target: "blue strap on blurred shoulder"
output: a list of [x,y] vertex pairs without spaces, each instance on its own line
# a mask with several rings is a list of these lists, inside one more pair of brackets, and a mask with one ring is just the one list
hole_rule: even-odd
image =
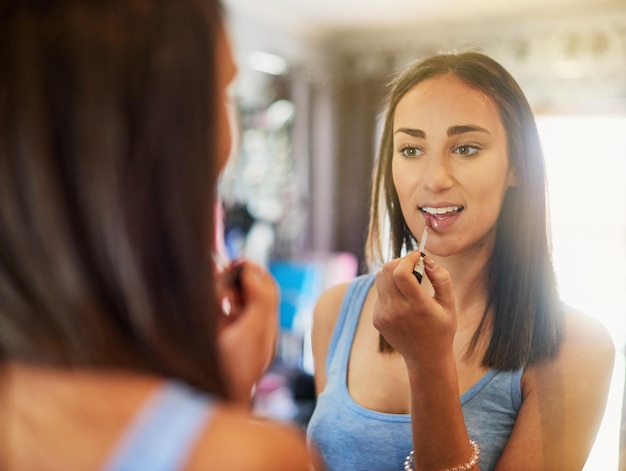
[[195,391],[179,382],[168,382],[152,396],[140,411],[131,425],[122,438],[108,463],[103,467],[103,471],[174,471],[182,468],[189,458],[189,454],[210,418],[212,410],[210,397]]

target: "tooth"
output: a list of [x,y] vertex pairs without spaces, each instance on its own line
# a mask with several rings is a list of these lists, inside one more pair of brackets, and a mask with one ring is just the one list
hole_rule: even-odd
[[461,208],[457,206],[449,206],[447,207],[442,207],[438,208],[426,207],[422,208],[423,211],[429,214],[435,215],[458,211]]

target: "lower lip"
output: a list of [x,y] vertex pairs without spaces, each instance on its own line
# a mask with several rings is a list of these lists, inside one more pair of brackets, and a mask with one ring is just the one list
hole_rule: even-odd
[[448,227],[454,224],[460,217],[462,211],[458,211],[450,214],[443,217],[439,217],[432,215],[428,213],[422,212],[422,215],[432,228],[439,229],[443,229]]

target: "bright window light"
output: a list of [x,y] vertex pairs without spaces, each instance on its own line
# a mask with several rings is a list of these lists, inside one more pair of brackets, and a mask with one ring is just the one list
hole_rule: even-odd
[[537,116],[537,122],[546,160],[554,264],[562,299],[567,303],[597,318],[609,329],[618,350],[606,412],[594,446],[584,470],[618,470],[620,423],[625,371],[623,346],[626,340],[626,168],[626,117],[576,116]]
[[626,117],[537,116],[537,121],[546,160],[554,263],[562,299],[571,305],[597,318],[606,325],[613,336],[616,346],[622,347],[626,339]]

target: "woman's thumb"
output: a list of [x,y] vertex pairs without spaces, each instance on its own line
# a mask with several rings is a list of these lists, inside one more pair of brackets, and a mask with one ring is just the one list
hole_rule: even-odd
[[425,268],[425,272],[434,290],[434,297],[443,307],[451,309],[454,308],[454,298],[450,274],[447,270],[440,266],[431,258],[427,256],[424,260]]

